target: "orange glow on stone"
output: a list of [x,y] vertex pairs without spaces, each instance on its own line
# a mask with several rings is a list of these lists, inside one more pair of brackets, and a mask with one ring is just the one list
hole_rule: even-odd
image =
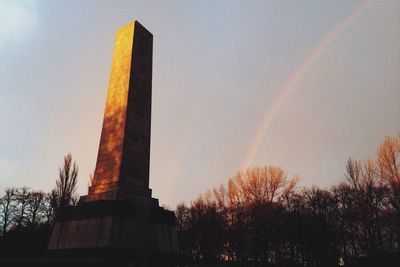
[[134,23],[131,23],[117,31],[113,57],[106,105],[100,144],[94,177],[95,193],[99,193],[108,191],[109,183],[118,181],[120,173],[126,116],[126,110],[127,106],[131,65],[134,29]]
[[117,31],[112,64],[102,131],[93,183],[89,189],[89,194],[83,197],[81,201],[93,201],[101,199],[134,199],[142,197],[151,197],[149,186],[150,149],[151,117],[152,75],[152,52],[153,38],[152,34],[136,21]]

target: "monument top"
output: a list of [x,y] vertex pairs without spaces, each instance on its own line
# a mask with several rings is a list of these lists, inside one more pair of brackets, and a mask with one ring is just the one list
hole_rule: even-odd
[[151,191],[149,187],[151,116],[152,81],[152,55],[153,35],[136,20],[118,30],[116,35],[106,104],[96,166],[93,183],[89,189],[89,195],[84,197],[84,201],[92,201],[102,199],[122,199],[151,198]]

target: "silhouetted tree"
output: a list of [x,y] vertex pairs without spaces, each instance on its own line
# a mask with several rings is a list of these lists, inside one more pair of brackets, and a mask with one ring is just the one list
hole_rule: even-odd
[[64,158],[64,164],[62,168],[59,168],[59,176],[56,182],[56,186],[52,192],[52,196],[51,200],[54,201],[51,205],[54,205],[55,212],[56,214],[66,207],[75,204],[77,201],[77,197],[75,194],[77,187],[77,183],[78,167],[75,162],[72,162],[72,156],[69,152]]
[[49,225],[51,225],[55,222],[54,221],[56,214],[56,210],[58,206],[58,202],[57,197],[55,190],[53,190],[49,193],[46,193],[45,196],[43,206],[44,222]]
[[274,167],[258,167],[239,172],[224,185],[206,192],[188,206],[181,204],[177,207],[176,214],[178,225],[178,236],[182,265],[198,263],[205,264],[226,261],[238,263],[238,266],[273,266],[292,267],[297,266],[312,267],[361,266],[376,267],[387,266],[394,267],[400,260],[400,179],[399,175],[400,161],[400,135],[399,138],[388,137],[379,148],[376,161],[372,160],[358,161],[350,158],[346,163],[344,181],[329,189],[307,188],[300,191],[296,191],[297,177],[288,180],[282,169]]
[[30,190],[28,187],[24,186],[25,187],[17,188],[15,191],[16,211],[16,215],[14,219],[16,224],[17,229],[20,229],[25,224],[27,219],[26,216],[27,209],[30,203],[29,202],[29,197],[28,199],[29,191]]
[[15,188],[8,188],[5,190],[5,194],[0,200],[0,208],[1,216],[2,230],[2,234],[4,235],[6,234],[9,227],[14,218],[13,218],[16,205],[14,201],[15,199]]
[[72,162],[72,157],[69,153],[64,159],[64,164],[62,168],[59,168],[59,176],[56,182],[56,187],[49,193],[32,190],[27,187],[13,188],[6,189],[4,195],[0,199],[0,231],[2,235],[0,238],[0,258],[7,257],[28,257],[44,255],[47,247],[55,217],[58,212],[67,206],[75,204],[77,200],[75,193],[78,173],[78,168],[75,162]]
[[28,198],[29,199],[28,214],[27,218],[28,220],[28,224],[32,230],[41,222],[44,222],[45,214],[45,193],[41,191],[34,191],[29,193]]

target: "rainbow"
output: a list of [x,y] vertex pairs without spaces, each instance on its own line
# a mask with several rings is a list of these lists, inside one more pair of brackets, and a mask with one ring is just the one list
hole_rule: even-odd
[[251,165],[265,134],[269,127],[276,113],[284,102],[287,97],[304,75],[318,58],[343,31],[370,5],[371,1],[366,0],[362,2],[353,9],[344,19],[337,23],[333,29],[320,39],[314,47],[310,51],[308,55],[302,63],[292,73],[273,99],[272,104],[268,107],[262,120],[259,125],[242,161],[241,168],[244,169]]

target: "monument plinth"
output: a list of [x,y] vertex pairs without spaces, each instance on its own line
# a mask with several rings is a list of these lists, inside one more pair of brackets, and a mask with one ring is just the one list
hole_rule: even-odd
[[103,254],[111,251],[119,255],[123,255],[137,262],[142,260],[142,266],[155,266],[154,263],[143,263],[151,261],[152,255],[173,255],[177,253],[177,241],[174,216],[172,212],[159,207],[158,200],[152,197],[149,184],[150,144],[151,122],[152,67],[152,56],[153,38],[152,34],[136,21],[117,31],[107,98],[95,172],[93,182],[89,189],[88,195],[81,197],[77,206],[68,208],[57,218],[48,247],[50,253],[66,254],[76,251],[84,255],[92,253]]

